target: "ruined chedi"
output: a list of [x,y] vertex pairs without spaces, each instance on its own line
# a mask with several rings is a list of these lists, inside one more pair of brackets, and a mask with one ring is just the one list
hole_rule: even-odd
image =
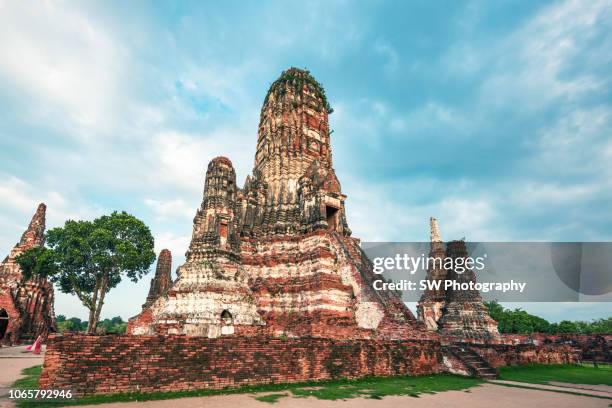
[[130,322],[129,331],[133,333],[182,333],[205,336],[264,334],[274,336],[314,336],[338,338],[374,337],[387,338],[428,337],[396,293],[376,292],[370,284],[376,279],[370,262],[361,250],[358,239],[352,238],[346,219],[344,195],[332,165],[328,116],[330,109],[323,89],[308,71],[292,68],[283,73],[270,87],[261,111],[253,174],[247,177],[243,188],[237,188],[235,171],[229,159],[220,156],[211,161],[207,170],[202,203],[195,216],[192,237],[185,263],[177,271],[177,280],[169,290]]
[[[438,323],[441,317],[446,301],[446,292],[442,285],[439,289],[434,288],[425,290],[417,306],[417,314],[418,320],[423,322],[428,330],[434,331],[438,330]],[[426,280],[434,282],[442,282],[446,279],[447,273],[443,266],[443,260],[445,257],[445,246],[441,238],[438,223],[436,218],[430,217],[430,228],[431,232],[429,257],[432,261],[428,265]]]
[[[491,318],[479,292],[475,290],[445,290],[442,284],[439,289],[425,290],[417,306],[417,314],[419,321],[424,322],[428,330],[437,332],[451,339],[456,340],[482,342],[495,341],[500,339],[496,321]],[[447,270],[443,267],[445,259],[451,258],[455,259],[468,257],[466,243],[462,240],[451,241],[445,246],[441,238],[437,218],[430,218],[431,238],[431,246],[429,255],[430,261],[428,267],[426,279],[430,281],[436,281],[455,280],[460,283],[472,281],[476,283],[476,274],[468,268],[460,274],[454,270]]]
[[[500,339],[496,321],[491,318],[478,290],[455,290],[449,289],[446,294],[446,303],[441,317],[439,321],[439,333],[447,337],[457,340],[475,342],[483,342],[496,341]],[[468,254],[466,243],[462,240],[457,240],[447,243],[446,257],[455,259],[460,258],[466,258]],[[476,282],[476,274],[470,269],[466,268],[461,274],[453,270],[448,271],[447,279],[454,280],[460,283]]]
[[45,224],[46,204],[40,203],[28,227],[17,244],[0,265],[0,341],[6,344],[15,343],[28,339],[33,339],[40,335],[44,336],[55,329],[54,302],[54,294],[52,284],[46,278],[36,277],[30,280],[24,281],[20,268],[14,258],[31,248],[44,246],[45,237]]
[[171,252],[167,249],[163,249],[158,256],[155,275],[151,281],[150,288],[145,304],[142,305],[143,310],[147,308],[156,300],[160,297],[166,294],[172,283],[171,273],[172,257]]

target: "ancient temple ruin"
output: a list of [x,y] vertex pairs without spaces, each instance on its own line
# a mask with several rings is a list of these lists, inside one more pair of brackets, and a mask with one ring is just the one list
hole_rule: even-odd
[[167,249],[162,249],[158,257],[155,274],[151,281],[150,288],[145,304],[142,305],[143,310],[147,308],[160,297],[167,293],[172,283],[171,273],[172,257],[171,252]]
[[[417,306],[417,314],[418,320],[423,322],[428,330],[435,331],[439,328],[438,324],[441,317],[446,301],[446,293],[443,287],[439,289],[429,289],[425,290]],[[430,220],[430,229],[431,229],[429,258],[435,261],[428,263],[427,275],[426,280],[433,281],[443,282],[446,278],[447,272],[437,260],[443,260],[445,257],[445,246],[441,238],[437,219],[432,217]]]
[[207,169],[202,203],[194,218],[192,238],[185,262],[177,271],[177,279],[167,293],[151,303],[141,314],[130,320],[128,331],[134,334],[159,333],[181,333],[212,337],[223,335],[264,333],[273,336],[314,336],[334,338],[408,338],[428,336],[395,292],[375,292],[370,283],[375,279],[370,262],[360,248],[358,239],[352,237],[345,214],[345,196],[333,168],[328,117],[330,110],[323,88],[307,71],[291,67],[270,86],[261,111],[254,168],[242,188],[237,187],[234,168],[229,158],[219,157],[212,160]]
[[45,224],[46,204],[40,203],[28,227],[17,244],[0,265],[0,341],[6,344],[17,343],[23,340],[35,338],[39,335],[45,335],[55,330],[55,319],[53,306],[54,294],[52,284],[46,278],[38,277],[24,281],[20,268],[14,258],[31,248],[44,246],[45,236]]
[[[418,320],[423,322],[429,331],[436,331],[446,337],[455,341],[467,341],[486,342],[499,340],[500,336],[498,330],[496,321],[491,318],[479,292],[475,290],[445,290],[443,284],[440,289],[425,290],[417,306],[417,312]],[[445,246],[441,238],[438,223],[434,217],[430,219],[431,236],[430,259],[461,258],[466,258],[468,254],[466,243],[462,240],[449,241]],[[476,282],[476,276],[474,272],[467,268],[461,274],[454,270],[447,270],[442,267],[443,262],[432,262],[429,265],[426,279],[430,281],[437,281],[454,280],[461,283]]]
[[[39,384],[44,389],[72,389],[78,397],[83,395],[225,389],[232,387],[376,376],[427,375],[443,372],[495,379],[498,366],[521,364],[578,362],[580,354],[564,339],[543,338],[541,342],[505,336],[499,339],[495,322],[490,318],[478,291],[426,290],[418,306],[419,323],[394,291],[375,291],[371,284],[379,278],[348,226],[345,210],[346,197],[333,168],[328,121],[329,107],[323,89],[307,71],[291,68],[271,85],[261,111],[254,168],[241,189],[237,186],[235,169],[227,157],[216,157],[207,165],[202,200],[194,218],[192,236],[184,264],[177,269],[177,278],[171,283],[171,254],[164,250],[159,255],[156,272],[141,313],[130,319],[126,336],[91,336],[72,332],[51,336]],[[436,220],[431,219],[431,258],[461,260],[469,255],[464,241],[443,242]],[[463,283],[477,279],[472,270],[459,273],[464,262],[452,262],[453,268],[433,262],[427,272],[427,279],[435,281],[455,279]]]

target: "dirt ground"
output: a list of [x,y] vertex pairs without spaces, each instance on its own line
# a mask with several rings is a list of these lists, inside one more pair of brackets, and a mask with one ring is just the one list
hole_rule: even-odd
[[395,408],[399,407],[422,408],[444,407],[449,408],[469,407],[474,408],[508,408],[512,407],[523,408],[533,407],[542,408],[572,408],[609,407],[611,400],[571,395],[545,391],[506,387],[492,384],[485,384],[479,387],[471,388],[469,392],[461,391],[449,391],[431,395],[422,395],[418,398],[393,396],[378,400],[358,398],[344,401],[331,401],[319,400],[312,397],[306,398],[282,398],[275,404],[260,402],[254,399],[252,394],[188,398],[173,400],[144,402],[138,403],[116,403],[103,405],[104,408],[198,408],[202,407],[211,408],[226,408],[230,407],[251,408],[362,408]]

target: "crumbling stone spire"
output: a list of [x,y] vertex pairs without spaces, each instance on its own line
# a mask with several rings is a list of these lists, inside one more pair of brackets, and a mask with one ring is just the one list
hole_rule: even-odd
[[16,342],[26,338],[34,338],[40,334],[45,335],[50,331],[55,330],[55,317],[53,308],[54,296],[52,284],[43,277],[34,277],[28,281],[24,281],[19,264],[14,260],[22,253],[32,248],[43,246],[45,241],[45,229],[46,207],[45,203],[40,203],[27,228],[18,242],[4,261],[0,265],[0,308],[6,309],[9,314],[9,323],[4,339],[0,339],[7,343]]
[[427,276],[426,277],[427,281],[431,283],[440,282],[439,288],[432,287],[425,290],[417,306],[417,316],[420,321],[424,322],[428,330],[434,331],[438,329],[438,322],[442,315],[443,309],[445,305],[445,292],[443,284],[448,272],[444,269],[445,248],[442,240],[437,219],[430,216],[430,250],[428,260]]
[[5,272],[13,272],[13,275],[18,275],[19,280],[21,276],[20,268],[15,264],[15,258],[22,253],[34,247],[40,247],[44,245],[45,239],[46,206],[44,203],[40,203],[27,228],[22,235],[20,241],[15,246],[8,257],[4,260],[3,264],[11,265],[11,268],[5,268]]
[[144,309],[148,307],[160,297],[166,294],[172,283],[171,273],[172,257],[171,252],[167,249],[163,249],[158,256],[155,275],[151,281],[150,290],[143,308]]
[[[500,339],[496,321],[491,318],[479,292],[475,290],[450,290],[446,292],[446,303],[443,314],[439,321],[440,333],[447,336],[467,341],[494,341]],[[457,265],[457,259],[468,258],[466,243],[462,240],[456,240],[448,243],[445,257],[454,259],[453,265]],[[476,274],[470,269],[459,270],[457,266],[454,270],[448,271],[448,279],[461,283],[476,282]]]
[[438,222],[436,218],[432,217],[430,217],[430,228],[431,230],[430,239],[432,243],[437,242],[442,242],[438,225]]
[[260,171],[263,181],[270,183],[273,191],[278,191],[279,181],[285,181],[287,186],[295,189],[297,181],[315,159],[321,161],[327,169],[331,167],[330,132],[328,122],[329,107],[323,87],[305,70],[290,68],[282,73],[280,77],[272,84],[265,99],[261,112],[255,163],[255,169]]
[[144,310],[140,315],[130,319],[127,331],[134,334],[153,333],[176,333],[180,326],[181,333],[211,337],[233,334],[236,326],[238,330],[243,330],[245,326],[263,326],[264,323],[257,311],[257,306],[241,261],[240,252],[240,243],[236,213],[236,198],[237,192],[235,171],[230,160],[225,157],[216,157],[209,164],[207,169],[202,202],[194,219],[192,239],[186,255],[186,262],[177,269],[177,279],[167,291],[167,295]]
[[248,180],[243,191],[239,192],[237,202],[242,222],[241,236],[279,235],[329,229],[347,236],[351,234],[344,211],[344,196],[332,165],[328,116],[331,110],[323,88],[306,70],[291,68],[282,73],[280,77],[271,85],[261,110],[253,178]]
[[236,254],[239,249],[239,241],[235,216],[237,187],[235,171],[231,162],[228,158],[220,156],[213,159],[209,164],[207,169],[202,203],[194,219],[192,239],[187,256],[187,260],[203,259],[216,256],[218,250],[222,249]]
[[16,246],[11,253],[11,258],[14,258],[21,253],[33,247],[40,247],[44,245],[45,239],[46,215],[46,204],[40,203],[27,228],[22,235],[20,241]]

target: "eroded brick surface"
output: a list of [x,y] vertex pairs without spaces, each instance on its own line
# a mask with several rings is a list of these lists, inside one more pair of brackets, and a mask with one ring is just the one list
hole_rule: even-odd
[[[441,290],[425,290],[417,306],[417,314],[419,321],[424,322],[428,330],[436,331],[451,342],[456,341],[469,341],[479,343],[501,342],[497,326],[497,322],[491,318],[478,290]],[[451,241],[445,245],[441,238],[436,218],[431,218],[431,247],[429,257],[435,259],[454,258],[452,259],[464,258],[468,256],[465,242],[461,240]],[[446,270],[441,267],[441,262],[431,262],[427,272],[427,281],[439,281],[452,280],[461,283],[476,282],[476,275],[472,270],[468,269],[460,273],[453,270]]]
[[29,225],[20,240],[0,265],[0,317],[8,316],[8,325],[0,335],[0,341],[6,344],[15,343],[28,339],[33,339],[40,335],[44,336],[55,329],[55,318],[53,306],[54,296],[52,284],[45,278],[38,277],[24,282],[19,265],[15,261],[16,257],[30,248],[43,246],[45,239],[45,224],[46,204],[40,203]]
[[375,278],[371,264],[360,248],[358,239],[353,238],[346,219],[344,195],[332,164],[327,102],[322,88],[307,71],[292,68],[286,71],[272,85],[265,99],[261,112],[254,169],[242,188],[237,187],[235,169],[227,157],[216,157],[207,168],[202,202],[194,218],[192,237],[185,264],[179,267],[177,279],[167,292],[147,304],[141,315],[130,320],[129,332],[133,334],[185,334],[212,337],[235,334],[297,337],[308,336],[335,338],[431,338],[430,334],[417,325],[415,318],[396,293],[378,293],[370,285]]
[[51,336],[40,381],[40,388],[71,389],[80,394],[189,390],[194,389],[216,389],[251,384],[294,382],[340,378],[357,378],[365,376],[416,375],[440,372],[441,351],[438,342],[429,340],[392,341],[378,340],[354,340],[346,341],[316,338],[288,339],[234,336],[215,339],[198,336],[169,335],[143,336],[122,335],[92,336],[80,334]]

